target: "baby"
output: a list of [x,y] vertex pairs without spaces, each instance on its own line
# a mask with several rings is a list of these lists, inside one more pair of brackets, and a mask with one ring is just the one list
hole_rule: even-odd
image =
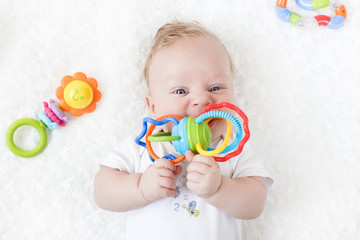
[[[129,137],[117,145],[101,163],[101,167],[95,179],[94,196],[96,202],[101,208],[111,211],[127,212],[126,239],[207,239],[242,239],[241,219],[254,219],[262,213],[267,195],[267,188],[271,185],[272,181],[262,164],[248,145],[244,147],[242,154],[222,163],[215,162],[213,158],[186,152],[186,160],[177,165],[161,158],[152,163],[146,150],[135,144],[135,135]],[[187,23],[175,22],[161,27],[156,34],[154,43],[147,59],[144,74],[149,88],[145,99],[153,119],[170,114],[186,117],[199,115],[208,105],[223,102],[236,103],[233,80],[233,64],[226,49],[215,35],[196,23]],[[226,132],[226,124],[224,120],[212,120],[209,125],[212,133],[212,147],[220,146]],[[160,156],[171,154],[179,156],[170,142],[153,143],[153,150]],[[156,131],[170,132],[172,126],[168,124],[163,126],[157,127]]]

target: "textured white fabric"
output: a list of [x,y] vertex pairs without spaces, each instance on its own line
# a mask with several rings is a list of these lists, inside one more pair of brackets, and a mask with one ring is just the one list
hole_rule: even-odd
[[[186,21],[197,20],[217,34],[224,43],[233,59],[237,72],[234,78],[240,108],[248,115],[251,134],[250,141],[254,150],[264,161],[264,165],[276,181],[270,190],[265,211],[259,219],[244,222],[248,240],[308,240],[319,239],[336,240],[340,239],[357,240],[360,235],[360,173],[360,76],[359,69],[360,1],[342,1],[348,10],[345,26],[337,30],[300,28],[281,22],[275,14],[275,0],[240,1],[236,0],[160,0],[152,1],[130,0],[50,0],[0,0],[0,239],[57,240],[124,240],[124,214],[106,212],[96,206],[92,198],[93,182],[99,163],[116,143],[141,129],[141,120],[145,115],[145,86],[142,82],[142,70],[151,39],[160,26],[176,18]],[[55,97],[55,91],[64,75],[73,75],[77,70],[97,79],[103,96],[94,113],[77,118],[71,116],[68,126],[50,131],[48,145],[42,154],[30,159],[17,158],[6,147],[5,134],[9,125],[17,119],[27,117],[36,118],[37,113],[43,109],[41,102]],[[319,14],[301,11],[294,0],[288,0],[289,10],[308,16]],[[32,146],[36,139],[33,131],[24,132],[24,145]],[[330,7],[329,15],[334,14]]]

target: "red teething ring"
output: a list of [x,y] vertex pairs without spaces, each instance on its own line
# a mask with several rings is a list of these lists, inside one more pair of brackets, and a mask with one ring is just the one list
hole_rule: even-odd
[[228,159],[238,155],[241,153],[245,144],[248,140],[250,136],[250,133],[248,125],[248,119],[244,112],[236,106],[232,104],[226,102],[222,102],[222,103],[210,105],[207,107],[205,109],[201,114],[202,114],[211,110],[220,108],[225,107],[229,108],[233,110],[240,115],[240,116],[243,120],[243,128],[245,136],[243,138],[240,142],[237,150],[228,154],[223,157],[214,157],[214,160],[218,162],[223,162],[228,160]]

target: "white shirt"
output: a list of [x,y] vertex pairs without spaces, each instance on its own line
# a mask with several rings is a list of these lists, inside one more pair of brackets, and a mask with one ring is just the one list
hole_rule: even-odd
[[[203,199],[192,193],[186,186],[187,166],[189,162],[186,159],[179,164],[182,166],[182,172],[175,177],[178,194],[178,196],[161,199],[138,209],[132,210],[127,213],[126,240],[152,239],[161,240],[181,240],[188,239],[205,240],[218,239],[237,240],[242,239],[242,224],[241,220],[228,216],[220,210],[209,204]],[[120,143],[110,152],[105,160],[100,164],[113,168],[130,173],[142,173],[152,163],[145,148],[138,146],[135,142],[135,137],[129,137]],[[273,183],[271,178],[265,169],[260,159],[256,157],[250,147],[246,144],[241,154],[225,162],[219,163],[221,169],[222,175],[232,178],[251,176],[262,176],[268,188]],[[160,157],[169,154],[179,156],[170,142],[163,142],[161,143],[152,143],[153,150]],[[221,144],[221,140],[217,145]]]

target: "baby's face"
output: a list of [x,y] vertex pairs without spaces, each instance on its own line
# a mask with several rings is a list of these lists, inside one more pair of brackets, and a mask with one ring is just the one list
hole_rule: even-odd
[[[209,37],[197,37],[193,38],[186,38],[178,40],[169,46],[161,49],[155,54],[149,69],[149,93],[146,97],[148,107],[154,119],[166,115],[171,114],[178,115],[182,117],[196,116],[200,114],[208,105],[223,102],[228,102],[236,104],[236,100],[234,90],[229,58],[224,48],[216,39]],[[218,120],[208,125],[212,128],[213,138],[220,136],[222,131],[224,133],[226,128],[224,120]]]

